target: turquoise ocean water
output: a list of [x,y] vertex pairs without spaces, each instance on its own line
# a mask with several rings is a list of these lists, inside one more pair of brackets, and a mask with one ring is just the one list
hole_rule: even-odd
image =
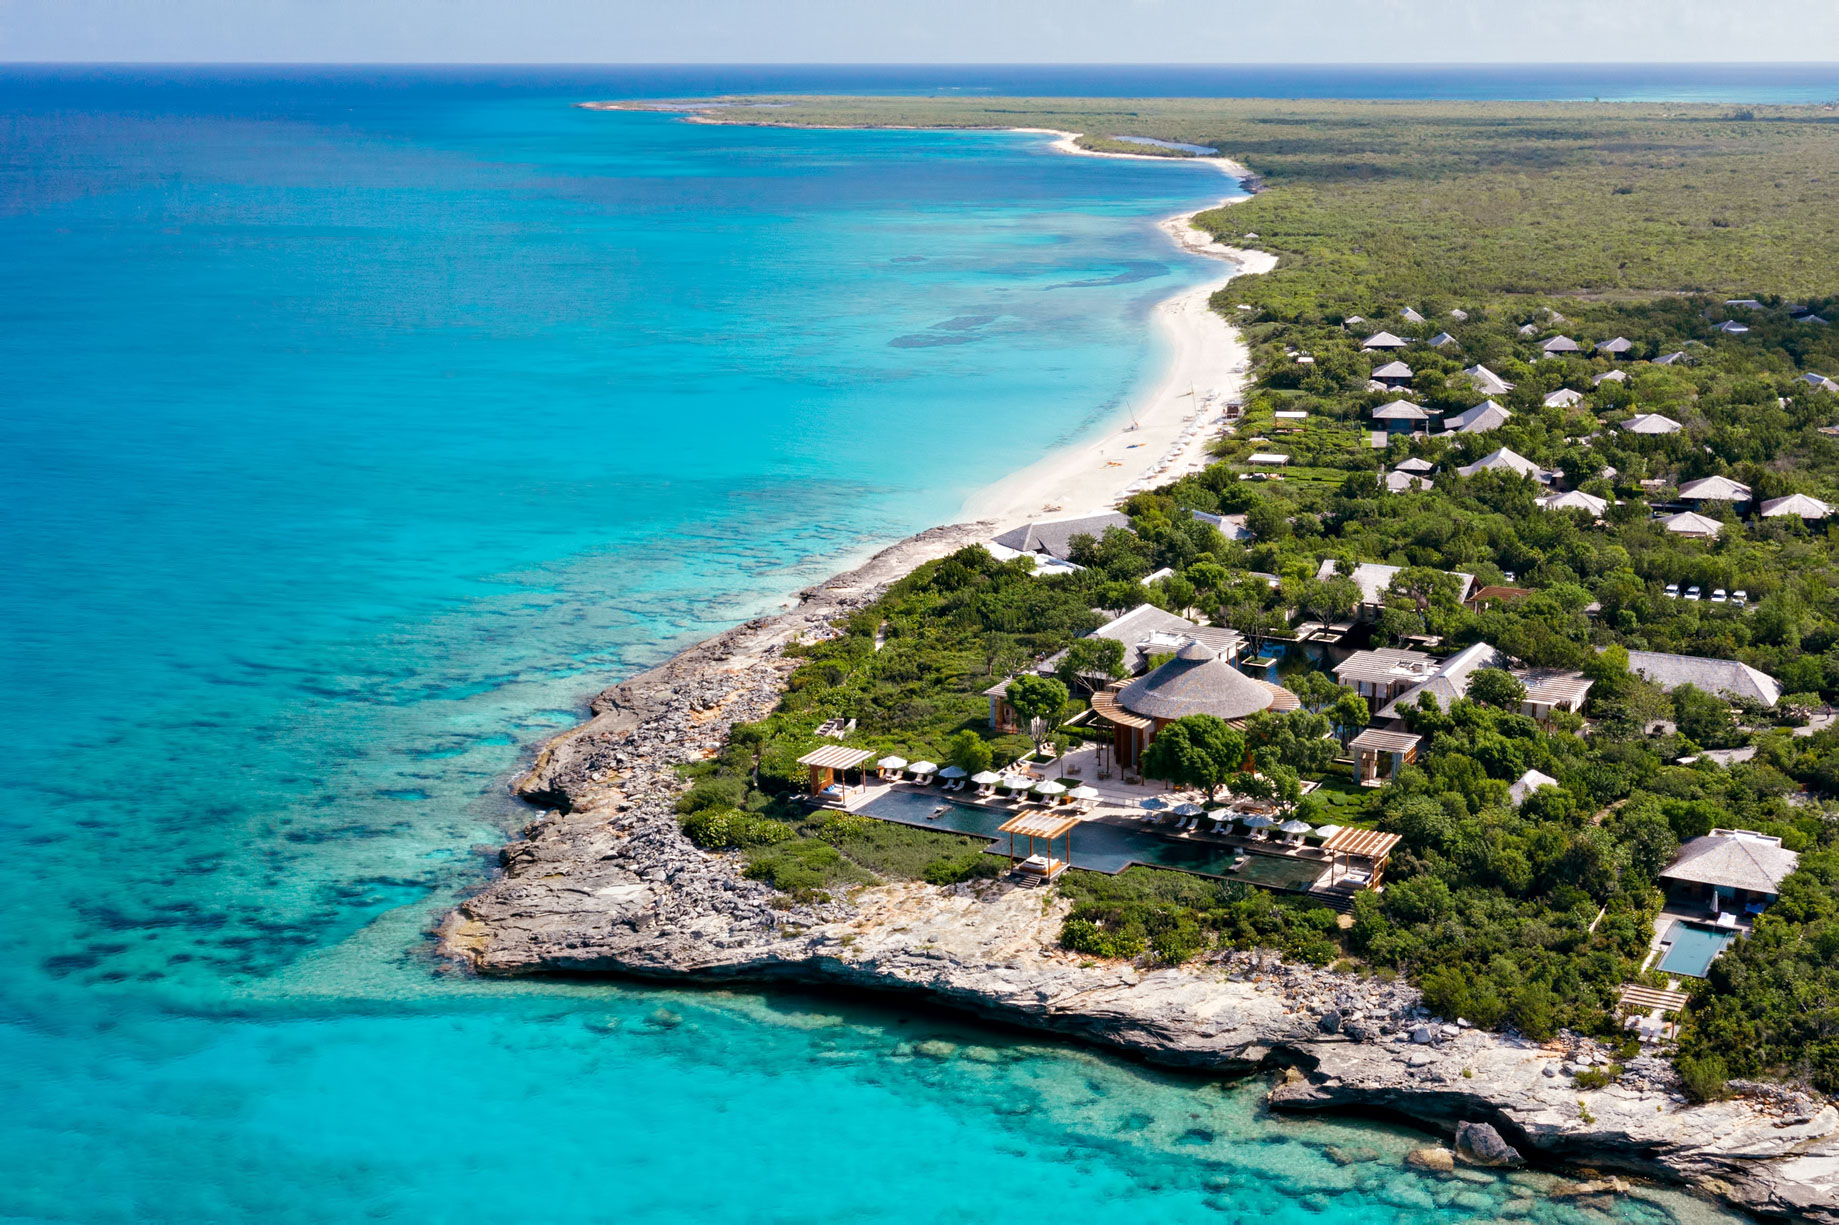
[[[586,695],[691,639],[770,606],[849,555],[950,516],[966,493],[1111,417],[1156,370],[1149,307],[1216,270],[1171,252],[1152,222],[1231,187],[1211,169],[1058,157],[1040,139],[1007,134],[814,133],[718,128],[568,106],[614,90],[536,74],[5,72],[0,84],[0,724],[9,753],[0,818],[14,860],[0,895],[0,1221],[959,1221],[1004,1209],[1081,1221],[1306,1219],[1324,1211],[1355,1223],[1489,1218],[1518,1190],[1423,1180],[1396,1167],[1409,1135],[1363,1124],[1265,1119],[1257,1088],[1183,1079],[909,1010],[760,994],[676,992],[629,985],[476,983],[441,973],[426,957],[424,928],[490,864],[483,852],[523,819],[504,786],[536,741],[577,719]],[[1713,1214],[1665,1197],[1622,1206],[1629,1221]],[[1378,1158],[1336,1165],[1330,1143]],[[1539,1220],[1585,1218],[1540,1200]]]

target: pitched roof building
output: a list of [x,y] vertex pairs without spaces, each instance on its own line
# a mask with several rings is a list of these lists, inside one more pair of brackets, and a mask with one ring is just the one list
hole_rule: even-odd
[[[1402,571],[1403,567],[1377,563],[1358,563],[1347,576],[1360,588],[1363,612],[1369,609],[1375,611],[1384,605],[1386,592],[1394,578]],[[1459,582],[1458,601],[1465,600],[1475,581],[1474,575],[1458,572],[1447,572]],[[1338,564],[1334,558],[1327,558],[1320,563],[1315,578],[1324,581],[1336,577]]]
[[1679,422],[1661,414],[1650,413],[1634,415],[1622,422],[1618,428],[1625,432],[1643,435],[1665,435],[1679,432],[1683,427]]
[[1489,432],[1504,425],[1512,418],[1512,413],[1491,399],[1478,404],[1462,413],[1444,418],[1444,432],[1471,433]]
[[1363,350],[1394,350],[1407,348],[1407,341],[1389,332],[1382,330],[1367,338],[1362,345]]
[[1512,390],[1516,385],[1503,379],[1483,365],[1478,364],[1465,369],[1462,373],[1476,386],[1477,390],[1486,396],[1504,395]]
[[1569,407],[1579,403],[1585,398],[1582,392],[1568,388],[1561,388],[1545,395],[1542,402],[1545,407]]
[[1749,486],[1720,475],[1693,480],[1681,485],[1678,490],[1679,501],[1690,502],[1725,501],[1736,503],[1748,502],[1753,492]]
[[1580,347],[1576,341],[1564,335],[1559,335],[1544,342],[1541,346],[1543,352],[1547,355],[1573,354],[1581,351]]
[[1545,473],[1536,464],[1508,448],[1500,448],[1472,464],[1461,466],[1456,470],[1464,476],[1471,476],[1484,471],[1509,471],[1540,481],[1546,480]]
[[1543,509],[1550,511],[1579,510],[1587,513],[1594,517],[1600,517],[1607,508],[1609,500],[1580,491],[1570,491],[1548,495],[1538,499],[1538,505]]
[[1659,874],[1662,880],[1707,890],[1711,904],[1720,911],[1727,904],[1763,903],[1778,897],[1782,882],[1798,868],[1798,854],[1783,847],[1781,839],[1750,830],[1714,828],[1708,835],[1692,839],[1680,847],[1672,863]]
[[1631,650],[1628,654],[1630,671],[1636,673],[1669,692],[1681,685],[1690,684],[1701,690],[1733,698],[1752,700],[1766,707],[1773,707],[1781,697],[1781,686],[1772,676],[1738,661],[1688,656],[1669,653]]
[[1795,494],[1784,497],[1766,500],[1761,504],[1760,513],[1764,518],[1796,516],[1804,520],[1820,520],[1830,517],[1834,508],[1823,501],[1804,494]]
[[1112,512],[1100,514],[1036,521],[1009,530],[995,537],[993,543],[1016,554],[1026,554],[1064,560],[1070,556],[1072,538],[1081,534],[1100,539],[1109,528],[1129,529],[1129,518],[1121,513]]
[[1720,521],[1698,513],[1688,511],[1670,516],[1662,520],[1664,530],[1677,535],[1696,538],[1715,538],[1721,535],[1725,525]]

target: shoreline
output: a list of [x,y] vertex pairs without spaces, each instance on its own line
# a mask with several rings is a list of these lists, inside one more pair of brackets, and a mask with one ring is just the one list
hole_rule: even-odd
[[[1618,1169],[1685,1185],[1747,1212],[1839,1225],[1839,1110],[1814,1101],[1737,1099],[1688,1107],[1661,1060],[1598,1090],[1574,1084],[1571,1070],[1607,1058],[1587,1039],[1541,1045],[1426,1020],[1414,988],[1284,965],[1274,955],[1229,953],[1173,969],[1098,962],[1059,950],[1056,935],[1067,901],[1000,882],[942,888],[911,882],[865,888],[846,900],[789,904],[743,874],[740,855],[697,850],[679,830],[673,804],[684,787],[676,766],[719,752],[732,723],[758,719],[775,708],[793,663],[783,652],[795,640],[823,635],[918,565],[999,530],[986,516],[1062,501],[1068,514],[1094,508],[1070,500],[1069,493],[1127,486],[1131,467],[1110,468],[1106,445],[1145,430],[1140,427],[1065,447],[973,495],[966,508],[991,508],[976,521],[931,529],[881,550],[865,564],[804,591],[794,607],[718,634],[599,694],[588,721],[546,743],[515,793],[546,810],[500,851],[503,870],[446,916],[439,931],[439,953],[481,975],[592,974],[704,983],[804,984],[885,994],[916,993],[943,1007],[1096,1045],[1161,1065],[1235,1076],[1284,1068],[1270,1104],[1286,1110],[1381,1110],[1446,1135],[1483,1122],[1529,1153],[1567,1166]],[[1248,269],[1241,265],[1216,285],[1183,291],[1157,305],[1177,341],[1207,342],[1210,293]],[[1198,254],[1233,260],[1239,254],[1192,231],[1190,212],[1160,222],[1173,241]],[[1180,437],[1179,351],[1157,389],[1158,426]],[[1593,1174],[1550,1195],[1601,1196],[1616,1188]]]
[[842,900],[793,903],[745,876],[743,855],[698,850],[679,828],[674,803],[686,785],[676,767],[719,752],[731,724],[770,714],[795,663],[783,651],[794,640],[824,635],[917,565],[987,536],[987,522],[932,529],[885,549],[863,566],[806,591],[795,608],[721,633],[599,695],[591,720],[549,742],[515,791],[544,810],[499,851],[502,869],[442,920],[437,954],[483,976],[592,975],[711,985],[806,986],[888,996],[919,994],[938,1007],[1091,1045],[1167,1068],[1228,1076],[1283,1072],[1267,1101],[1281,1111],[1378,1111],[1447,1137],[1484,1123],[1524,1155],[1574,1171],[1579,1181],[1555,1183],[1549,1194],[1602,1203],[1619,1188],[1610,1170],[1690,1188],[1744,1212],[1823,1225],[1839,1224],[1839,1109],[1792,1092],[1688,1106],[1663,1059],[1632,1060],[1624,1076],[1598,1089],[1575,1083],[1574,1071],[1613,1060],[1595,1041],[1567,1035],[1547,1044],[1436,1022],[1409,985],[1288,965],[1271,952],[1221,952],[1175,968],[1100,961],[1060,950],[1056,935],[1071,901],[1003,881],[944,887],[906,881],[864,888]]

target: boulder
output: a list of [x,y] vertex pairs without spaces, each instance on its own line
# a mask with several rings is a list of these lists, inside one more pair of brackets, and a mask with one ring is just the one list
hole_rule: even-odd
[[1508,1144],[1490,1124],[1465,1122],[1458,1125],[1455,1140],[1455,1153],[1471,1164],[1490,1167],[1504,1167],[1517,1166],[1523,1163],[1521,1155],[1514,1147]]
[[1440,1147],[1427,1147],[1412,1150],[1405,1156],[1405,1163],[1414,1168],[1441,1173],[1450,1173],[1454,1171],[1455,1165],[1454,1155],[1450,1150]]
[[1342,1021],[1341,1013],[1335,1010],[1331,1010],[1321,1015],[1318,1021],[1318,1027],[1324,1034],[1335,1034],[1341,1029]]

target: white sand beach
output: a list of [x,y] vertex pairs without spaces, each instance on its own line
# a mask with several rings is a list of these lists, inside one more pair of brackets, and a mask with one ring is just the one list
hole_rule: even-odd
[[[1165,219],[1160,225],[1183,250],[1223,261],[1227,266],[1221,278],[1174,295],[1156,306],[1155,318],[1169,345],[1169,367],[1150,395],[1130,405],[1130,415],[1108,426],[1101,435],[1070,445],[970,496],[963,509],[962,519],[995,519],[1004,529],[1025,521],[1107,510],[1134,489],[1162,483],[1206,466],[1208,443],[1222,432],[1224,405],[1244,394],[1249,354],[1237,331],[1207,306],[1210,296],[1235,276],[1268,272],[1277,261],[1270,253],[1227,247],[1192,226],[1192,212]],[[1131,158],[1139,155],[1098,153],[1076,147],[1071,133],[1018,129],[1057,136],[1054,148],[1084,156]],[[1237,177],[1248,172],[1223,158],[1204,160]],[[1143,160],[1168,160],[1142,154]],[[1248,198],[1240,194],[1221,203]]]

